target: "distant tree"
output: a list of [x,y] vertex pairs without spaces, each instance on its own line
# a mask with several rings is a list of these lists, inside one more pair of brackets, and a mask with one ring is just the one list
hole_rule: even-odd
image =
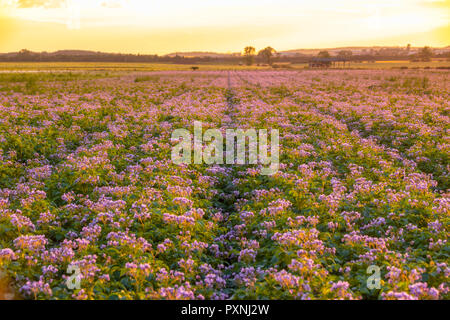
[[411,49],[411,44],[407,44],[406,50],[408,54],[409,53]]
[[254,60],[255,52],[256,52],[255,48],[251,46],[248,46],[244,48],[244,51],[245,63],[250,66],[251,65],[253,64]]
[[325,50],[324,51],[320,51],[318,54],[318,57],[321,58],[330,58],[331,56],[329,52]]
[[273,48],[269,46],[264,49],[263,49],[258,52],[258,56],[262,57],[267,64],[272,65],[272,56],[277,52]]
[[38,60],[39,54],[38,54],[26,49],[22,49],[17,53],[17,57],[19,60],[20,61],[33,61]]
[[425,47],[421,49],[419,53],[419,57],[420,57],[422,61],[430,61],[433,54],[432,49],[430,47],[426,46]]
[[353,54],[351,50],[342,50],[338,52],[338,57],[341,58],[346,59],[352,56]]

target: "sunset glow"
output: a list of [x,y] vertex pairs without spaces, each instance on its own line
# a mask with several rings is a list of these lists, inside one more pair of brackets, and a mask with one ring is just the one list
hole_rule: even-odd
[[230,52],[240,51],[246,45],[261,47],[270,45],[280,50],[303,48],[366,45],[405,45],[410,42],[413,46],[446,46],[450,44],[449,14],[450,4],[449,0],[400,0],[396,1],[376,0],[369,1],[341,0],[338,8],[333,0],[306,1],[238,0],[220,1],[216,0],[204,1],[196,0],[187,2],[172,0],[162,2],[137,0],[0,0],[0,52],[15,51],[25,48],[37,51],[49,51],[61,49],[84,49],[114,52],[153,53],[162,54],[177,51],[207,51]]

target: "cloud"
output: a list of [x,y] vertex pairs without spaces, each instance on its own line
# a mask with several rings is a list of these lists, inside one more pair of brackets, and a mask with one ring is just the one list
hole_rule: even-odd
[[450,0],[427,0],[423,3],[427,6],[433,7],[450,8]]
[[[15,3],[16,7],[21,8],[34,8],[38,7],[49,8],[59,8],[66,7],[72,3],[77,5],[80,0],[18,0],[14,1],[9,1]],[[93,0],[89,1],[84,1],[83,4],[85,6],[109,8],[119,8],[123,7],[123,0]],[[125,3],[129,3],[126,0]]]
[[105,8],[122,8],[123,6],[121,2],[119,1],[109,0],[111,1],[106,1],[101,3],[101,6]]
[[36,7],[55,8],[60,8],[64,6],[66,2],[66,0],[18,0],[16,5],[20,8],[31,8]]

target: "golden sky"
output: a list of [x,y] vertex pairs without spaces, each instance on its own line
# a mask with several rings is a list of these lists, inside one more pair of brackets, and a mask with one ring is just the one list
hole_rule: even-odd
[[251,0],[102,0],[0,0],[0,52],[17,51],[24,48],[35,51],[53,51],[61,49],[81,49],[114,52],[149,53],[163,54],[178,51],[199,51],[238,52],[248,45],[254,46],[258,49],[269,45],[278,50],[345,46],[396,45],[405,46],[408,42],[415,46],[450,46],[450,0]]

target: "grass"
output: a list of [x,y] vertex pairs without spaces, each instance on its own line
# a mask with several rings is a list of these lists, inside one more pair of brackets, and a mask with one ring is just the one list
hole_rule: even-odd
[[372,90],[379,90],[380,88],[387,89],[395,90],[399,92],[403,91],[409,94],[415,94],[419,95],[424,94],[428,94],[432,93],[432,88],[430,88],[430,82],[429,78],[425,76],[423,77],[396,77],[392,76],[385,79],[385,82],[379,85],[373,85],[369,87]]
[[115,74],[108,72],[99,73],[101,72],[61,72],[53,71],[51,72],[24,72],[0,73],[0,92],[9,91],[26,93],[27,94],[35,94],[43,92],[48,88],[45,84],[49,84],[61,82],[62,83],[67,83],[71,81],[106,78],[116,76]]
[[136,83],[140,82],[144,82],[149,81],[158,82],[160,79],[160,77],[156,76],[151,76],[147,75],[145,76],[137,76],[135,79],[135,81]]
[[92,72],[88,73],[82,72],[35,72],[31,73],[23,72],[14,72],[12,73],[0,73],[0,83],[19,83],[33,81],[69,81],[87,79],[92,79],[109,77],[111,75],[106,72],[101,73],[97,72]]

